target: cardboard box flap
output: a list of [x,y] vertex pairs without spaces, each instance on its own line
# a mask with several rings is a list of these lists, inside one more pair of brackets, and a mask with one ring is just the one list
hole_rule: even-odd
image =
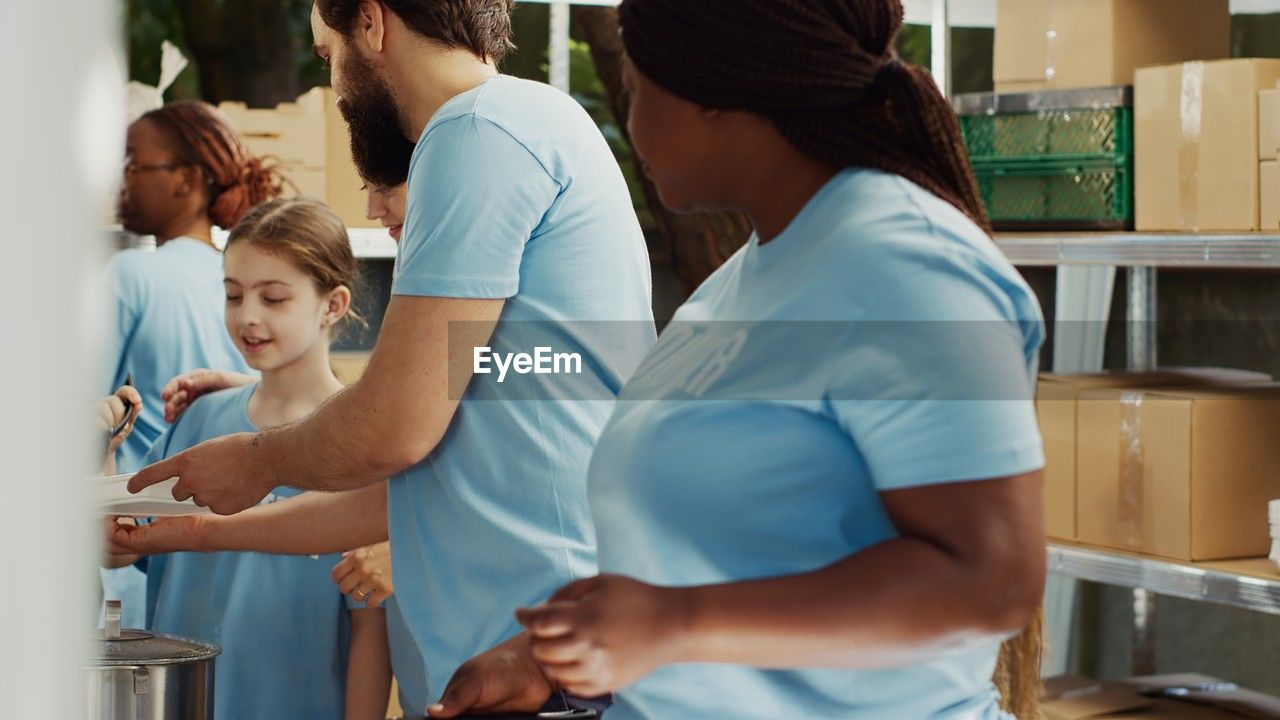
[[1265,372],[1227,368],[1197,367],[1167,367],[1148,372],[1109,371],[1100,373],[1062,374],[1041,373],[1038,380],[1047,386],[1055,385],[1066,386],[1079,390],[1099,388],[1134,387],[1153,387],[1204,384],[1212,385],[1229,384],[1263,383],[1273,379]]
[[1183,687],[1191,690],[1179,700],[1194,705],[1209,706],[1236,716],[1258,720],[1280,720],[1280,698],[1242,688],[1217,692],[1197,691],[1195,687],[1222,683],[1216,678],[1193,673],[1132,677],[1117,682],[1123,685],[1139,690],[1156,687],[1162,688]]
[[1155,706],[1156,702],[1152,699],[1141,696],[1131,689],[1106,683],[1099,683],[1069,691],[1056,698],[1044,701],[1041,705],[1045,714],[1054,720],[1086,720],[1111,716],[1116,714],[1141,710]]

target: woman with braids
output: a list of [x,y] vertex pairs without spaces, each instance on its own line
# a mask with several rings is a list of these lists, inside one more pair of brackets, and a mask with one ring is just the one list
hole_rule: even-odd
[[[212,106],[197,102],[177,102],[145,114],[128,128],[118,213],[125,230],[156,237],[157,251],[128,250],[115,255],[106,266],[106,283],[110,291],[110,313],[115,322],[104,367],[109,375],[98,380],[99,391],[106,395],[130,380],[142,396],[142,409],[133,432],[117,452],[118,472],[134,471],[165,428],[161,390],[171,377],[202,367],[246,371],[248,367],[223,328],[223,256],[212,243],[211,227],[231,228],[255,206],[280,194],[280,179],[258,159],[250,155],[238,135]],[[144,579],[136,569],[124,568],[104,574],[107,598],[125,600],[126,622],[140,628]]]
[[[992,242],[954,116],[927,73],[896,58],[893,44],[904,14],[899,0],[625,0],[620,8],[633,145],[668,206],[681,210],[734,207],[747,213],[756,228],[748,243],[690,297],[622,393],[593,453],[588,482],[602,575],[568,584],[540,607],[519,610],[525,654],[508,645],[474,659],[458,671],[433,715],[445,717],[513,695],[515,685],[553,685],[584,696],[616,692],[609,720],[796,718],[904,720],[1008,717],[993,679],[1001,642],[1029,624],[1040,602],[1045,568],[1040,496],[1042,452],[1030,395],[1043,329],[1036,299]],[[1034,653],[1026,653],[1020,670],[1035,672]],[[1032,719],[1034,710],[1021,703],[1013,712]]]

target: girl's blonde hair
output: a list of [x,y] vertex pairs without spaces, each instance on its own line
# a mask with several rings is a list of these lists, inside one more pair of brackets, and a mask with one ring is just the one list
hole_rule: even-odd
[[239,242],[244,242],[287,259],[310,276],[319,292],[327,293],[343,285],[352,292],[353,301],[343,319],[367,328],[367,322],[355,309],[354,297],[359,279],[359,270],[344,223],[330,208],[316,201],[304,199],[275,199],[254,207],[230,232],[227,249]]

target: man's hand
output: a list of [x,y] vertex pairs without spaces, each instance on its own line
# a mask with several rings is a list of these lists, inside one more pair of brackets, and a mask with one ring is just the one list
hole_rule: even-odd
[[555,689],[540,670],[530,653],[530,636],[525,632],[462,664],[451,678],[440,701],[427,709],[431,718],[453,718],[464,713],[520,712],[533,713],[541,709]]
[[232,387],[240,387],[256,380],[253,376],[227,371],[220,371],[201,368],[185,373],[170,380],[161,391],[161,398],[165,403],[164,415],[166,423],[173,423],[196,399],[205,394]]
[[273,489],[279,485],[261,447],[257,447],[260,434],[240,433],[210,440],[139,471],[129,482],[128,489],[133,493],[174,477],[180,478],[171,492],[177,501],[193,499],[196,504],[223,515],[234,514],[256,505]]

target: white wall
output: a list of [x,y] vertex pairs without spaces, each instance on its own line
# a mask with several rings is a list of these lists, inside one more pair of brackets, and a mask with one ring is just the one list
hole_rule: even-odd
[[0,409],[0,545],[5,571],[0,577],[0,719],[83,718],[83,655],[96,583],[96,535],[81,499],[83,480],[91,469],[87,327],[101,327],[87,278],[97,259],[100,200],[119,171],[123,132],[121,86],[109,60],[119,21],[118,0],[0,0],[0,228],[3,250],[0,279]]

